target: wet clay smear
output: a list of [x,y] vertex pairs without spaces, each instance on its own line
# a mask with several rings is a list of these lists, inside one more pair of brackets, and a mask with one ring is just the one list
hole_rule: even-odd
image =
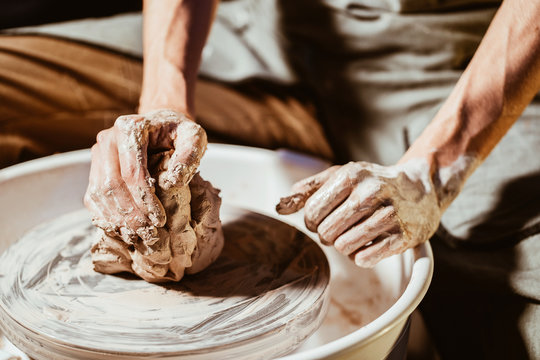
[[289,352],[315,331],[324,318],[329,302],[328,292],[329,270],[327,260],[318,246],[303,233],[279,221],[259,214],[225,206],[220,211],[226,243],[216,261],[202,272],[188,276],[178,283],[153,284],[140,279],[132,274],[106,275],[94,271],[90,251],[95,230],[86,209],[70,213],[35,228],[0,256],[0,327],[11,341],[35,359],[65,359],[76,357],[92,359],[133,359],[148,356],[173,359],[192,354],[190,359],[235,358],[270,358]]

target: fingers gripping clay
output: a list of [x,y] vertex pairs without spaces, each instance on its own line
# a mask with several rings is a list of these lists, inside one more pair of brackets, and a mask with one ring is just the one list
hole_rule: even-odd
[[151,175],[156,179],[156,194],[164,207],[167,219],[165,226],[158,228],[158,236],[145,240],[139,237],[128,243],[116,234],[99,229],[96,241],[91,250],[95,271],[111,274],[125,271],[134,273],[149,282],[179,281],[185,273],[192,274],[201,271],[211,264],[219,255],[223,247],[224,239],[219,216],[220,201],[219,191],[197,173],[187,185],[167,186],[167,169],[173,151],[169,151],[149,156],[148,162]]

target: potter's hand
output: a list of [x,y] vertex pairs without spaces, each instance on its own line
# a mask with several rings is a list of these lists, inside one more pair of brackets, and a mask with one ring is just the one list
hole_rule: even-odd
[[[295,185],[296,195],[283,199],[276,209],[282,213],[292,213],[305,205],[305,221],[308,229],[318,232],[323,242],[332,244],[344,254],[353,255],[357,265],[371,266],[383,257],[394,254],[427,240],[435,231],[442,213],[459,193],[466,180],[488,155],[540,90],[540,59],[534,49],[540,49],[540,37],[537,32],[528,31],[532,27],[538,28],[540,16],[540,1],[504,1],[472,59],[449,96],[430,123],[410,147],[397,166],[385,167],[362,163],[351,163],[341,167],[333,168]],[[492,76],[484,76],[488,71]]]
[[154,179],[150,176],[147,166],[147,152],[175,149],[167,170],[159,180],[161,186],[167,188],[177,185],[185,185],[190,181],[198,166],[207,144],[206,134],[202,128],[183,114],[168,110],[160,110],[141,115],[128,115],[119,117],[112,128],[101,131],[97,137],[97,142],[92,148],[92,160],[88,188],[83,201],[92,214],[94,224],[110,234],[119,236],[125,241],[131,244],[138,235],[146,242],[152,242],[157,235],[157,229],[166,223],[166,215],[162,205],[155,194]]
[[442,214],[433,184],[429,176],[429,168],[425,162],[415,160],[407,163],[388,167],[362,162],[351,163],[341,166],[335,166],[293,185],[293,195],[282,199],[275,209],[282,214],[289,214],[297,211],[304,207],[304,217],[307,228],[318,233],[322,243],[329,245],[333,244],[338,251],[353,258],[357,266],[372,267],[383,258],[400,253],[429,239],[438,226]]

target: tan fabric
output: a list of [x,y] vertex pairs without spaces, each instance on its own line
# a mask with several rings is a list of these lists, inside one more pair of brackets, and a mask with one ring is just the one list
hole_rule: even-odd
[[[136,112],[142,76],[141,60],[128,57],[84,44],[44,36],[0,36],[0,168],[25,160],[58,152],[90,147],[95,141],[96,134],[102,129],[112,126],[117,116]],[[211,139],[270,148],[285,147],[329,158],[332,153],[311,107],[284,92],[289,89],[271,87],[260,84],[246,84],[232,87],[201,79],[196,94],[197,119],[207,130]]]
[[24,160],[57,152],[89,147],[94,143],[97,132],[112,125],[115,118],[122,114],[135,112],[140,90],[141,67],[138,61],[78,44],[56,39],[24,36],[1,36],[0,41],[0,166],[4,167]]
[[266,83],[255,82],[232,86],[210,81],[199,80],[196,89],[196,103],[197,121],[207,130],[210,139],[268,148],[274,148],[285,147],[329,159],[333,157],[332,152],[321,126],[315,118],[316,108],[306,100],[307,94],[289,95],[297,90],[284,86],[279,86]]

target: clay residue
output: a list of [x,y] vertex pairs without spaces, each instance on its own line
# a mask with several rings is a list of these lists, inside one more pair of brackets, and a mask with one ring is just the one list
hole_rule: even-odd
[[480,165],[481,161],[478,157],[471,154],[466,154],[458,157],[453,163],[448,166],[440,168],[438,172],[434,176],[434,182],[436,186],[437,194],[441,208],[444,210],[448,207],[461,191],[462,188],[467,178],[473,173],[476,168]]
[[[406,163],[393,166],[383,166],[362,162],[351,162],[331,171],[325,171],[294,185],[292,197],[282,198],[277,210],[284,215],[297,210],[296,205],[300,202],[293,200],[304,193],[305,204],[304,217],[306,227],[313,232],[317,232],[322,243],[326,245],[334,245],[339,252],[352,258],[358,266],[372,267],[383,258],[403,251],[427,240],[436,230],[441,214],[436,193],[430,177],[430,167],[425,159],[414,159]],[[289,204],[293,209],[288,209]]]
[[126,242],[116,234],[99,229],[96,241],[91,250],[95,271],[109,274],[123,272],[131,272],[150,282],[179,281],[185,273],[192,274],[203,270],[218,257],[223,247],[224,238],[219,217],[219,210],[221,203],[219,192],[209,182],[202,179],[198,173],[192,178],[189,184],[170,187],[164,185],[170,158],[172,150],[149,156],[149,167],[151,175],[156,179],[156,194],[164,207],[167,218],[165,226],[158,228],[158,236],[149,241],[139,237],[130,243]]
[[291,350],[316,330],[324,317],[328,302],[329,266],[323,253],[308,236],[278,220],[244,210],[223,206],[220,215],[224,234],[227,240],[218,259],[206,270],[177,282],[157,286],[131,277],[105,275],[94,271],[89,250],[94,240],[95,229],[90,222],[90,214],[84,209],[62,215],[33,228],[0,256],[0,329],[12,334],[14,342],[33,358],[54,359],[68,352],[69,358],[102,359],[122,354],[133,359],[147,356],[172,357],[208,356],[213,359],[252,359],[255,353],[262,358],[275,358]]

